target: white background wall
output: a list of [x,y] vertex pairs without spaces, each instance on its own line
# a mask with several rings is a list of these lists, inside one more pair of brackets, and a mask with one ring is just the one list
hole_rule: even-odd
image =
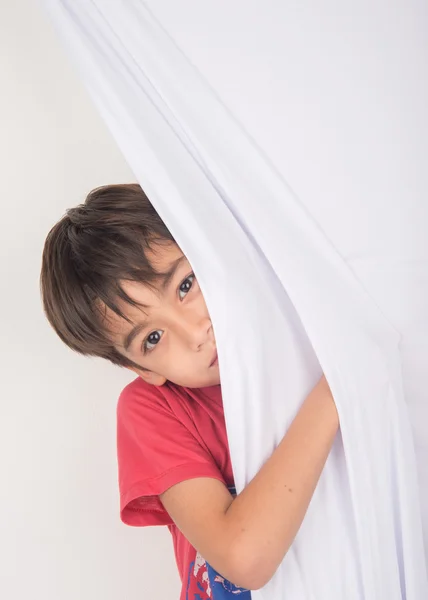
[[131,376],[109,364],[77,356],[63,346],[50,329],[42,313],[38,285],[42,247],[47,231],[67,208],[81,202],[89,189],[100,184],[129,181],[133,178],[67,60],[46,16],[33,0],[0,1],[0,248],[1,252],[0,295],[1,344],[0,355],[0,596],[8,600],[99,600],[129,600],[179,598],[178,580],[168,530],[127,528],[119,522],[115,443],[115,405],[119,392]]

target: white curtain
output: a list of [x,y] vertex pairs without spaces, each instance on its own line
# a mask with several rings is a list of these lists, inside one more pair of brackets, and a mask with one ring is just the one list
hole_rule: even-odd
[[425,379],[428,372],[428,115],[428,7],[419,0],[362,0],[358,1],[201,0],[44,0],[110,130],[137,178],[193,265],[205,295],[217,336],[227,426],[237,487],[241,491],[280,440],[303,398],[324,369],[338,404],[342,435],[335,445],[298,536],[273,581],[253,597],[274,600],[424,600],[428,595],[423,529],[428,543],[428,404]]

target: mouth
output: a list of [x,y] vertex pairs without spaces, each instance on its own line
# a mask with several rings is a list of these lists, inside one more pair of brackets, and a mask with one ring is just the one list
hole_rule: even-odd
[[218,366],[218,355],[216,350],[214,354],[214,355],[210,364],[210,368],[216,366]]

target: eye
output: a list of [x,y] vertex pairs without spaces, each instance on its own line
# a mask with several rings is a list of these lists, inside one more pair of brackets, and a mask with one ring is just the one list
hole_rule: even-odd
[[143,344],[143,349],[144,353],[146,353],[152,351],[160,341],[164,332],[161,330],[156,330],[156,331],[151,332],[146,338]]
[[181,301],[182,300],[183,300],[186,295],[188,294],[192,287],[195,279],[195,275],[191,274],[180,284],[178,292]]

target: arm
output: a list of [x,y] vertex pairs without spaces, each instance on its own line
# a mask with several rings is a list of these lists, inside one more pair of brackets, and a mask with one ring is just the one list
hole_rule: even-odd
[[306,399],[282,441],[269,459],[245,489],[234,499],[220,481],[203,478],[185,481],[172,487],[162,495],[161,500],[171,517],[188,540],[217,571],[235,584],[250,589],[258,589],[270,580],[289,548],[302,522],[332,445],[339,425],[335,406],[327,381],[323,378]]

